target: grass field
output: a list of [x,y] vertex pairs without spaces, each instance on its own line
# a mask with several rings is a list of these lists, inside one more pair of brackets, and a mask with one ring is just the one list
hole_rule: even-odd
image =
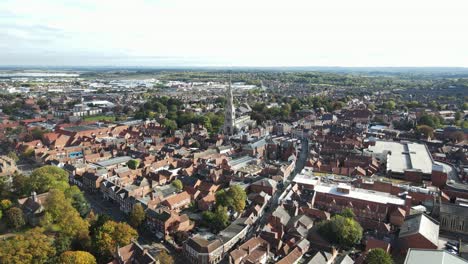
[[92,116],[84,117],[84,121],[115,121],[115,116],[110,116],[100,115],[98,116]]

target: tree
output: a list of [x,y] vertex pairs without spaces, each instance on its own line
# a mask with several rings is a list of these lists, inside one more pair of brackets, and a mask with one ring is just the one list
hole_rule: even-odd
[[331,241],[340,245],[344,247],[350,247],[354,245],[360,241],[362,237],[362,233],[363,229],[358,222],[351,218],[344,217],[340,215],[335,215],[331,220],[323,222],[319,225],[319,232]]
[[172,131],[177,129],[177,123],[173,120],[171,120],[166,118],[162,121],[162,125],[168,129],[166,130]]
[[418,123],[420,125],[425,125],[429,126],[433,128],[437,128],[440,127],[442,122],[441,121],[438,117],[425,114],[424,114],[419,118]]
[[174,262],[173,258],[165,251],[167,250],[162,250],[159,252],[158,259],[160,264],[173,264]]
[[178,231],[174,233],[174,241],[178,244],[180,245],[187,240],[190,236],[187,232],[183,231]]
[[31,134],[34,140],[41,140],[43,138],[44,132],[42,129],[35,127],[37,128],[34,128],[31,132]]
[[25,221],[24,217],[23,212],[20,208],[14,207],[12,207],[6,211],[6,221],[9,226],[15,229],[17,229],[25,225]]
[[45,263],[55,255],[55,250],[52,244],[52,238],[44,234],[42,229],[38,228],[35,228],[30,230],[23,235],[18,235],[12,238],[5,240],[0,240],[0,263],[23,264],[35,263],[40,264]]
[[29,178],[24,175],[19,173],[14,173],[12,179],[12,187],[16,195],[21,197],[23,196],[30,195],[32,190],[31,182]]
[[15,152],[11,151],[7,154],[8,157],[12,159],[16,162],[18,162],[19,158]]
[[190,147],[195,148],[200,148],[201,146],[199,142],[198,141],[194,141],[190,146]]
[[97,263],[95,257],[91,254],[87,252],[83,251],[65,251],[60,255],[60,259],[59,260],[61,264],[95,264]]
[[418,133],[423,135],[425,139],[426,138],[433,138],[434,136],[434,129],[431,127],[427,125],[419,125],[421,126],[417,126],[417,131]]
[[390,110],[394,110],[396,106],[396,105],[395,101],[391,100],[385,103],[385,108],[389,109]]
[[29,181],[31,186],[33,190],[39,193],[43,193],[48,191],[48,190],[53,188],[63,190],[67,189],[69,186],[68,182],[69,178],[68,173],[64,170],[55,166],[48,165],[40,168],[36,169],[31,173]]
[[139,203],[134,206],[133,206],[130,216],[129,222],[132,227],[137,228],[142,224],[146,217],[146,214],[144,210],[142,205]]
[[355,217],[355,215],[352,209],[348,208],[344,208],[346,209],[343,209],[339,215],[344,216],[342,217],[350,218],[354,219]]
[[370,250],[367,254],[364,261],[365,264],[393,264],[393,261],[391,257],[387,252],[380,248],[377,248]]
[[53,244],[57,254],[60,254],[71,249],[72,245],[72,237],[65,235],[61,233],[58,233],[55,237],[54,242]]
[[127,224],[125,223],[120,223],[112,221],[106,221],[102,226],[98,228],[93,240],[95,244],[95,250],[100,253],[103,258],[107,258],[111,256],[117,246],[124,246],[130,244],[132,240],[137,238],[138,234],[137,231]]
[[134,170],[138,168],[139,164],[139,161],[134,159],[130,160],[127,163],[127,165],[129,168]]
[[463,131],[457,131],[453,133],[450,136],[451,139],[455,142],[461,142],[465,139],[465,135]]
[[227,208],[223,206],[218,206],[215,210],[214,212],[208,211],[204,211],[202,215],[205,225],[210,227],[210,228],[216,232],[218,232],[224,229],[229,223]]
[[62,234],[78,239],[80,242],[85,243],[85,241],[89,239],[89,223],[82,218],[78,212],[72,205],[70,199],[66,198],[65,194],[61,190],[51,189],[45,203],[45,208],[46,214],[45,221],[42,222],[42,225],[48,226],[49,225],[55,225],[59,227]]
[[84,196],[83,192],[76,186],[72,186],[66,190],[65,191],[65,196],[72,201],[72,205],[79,213],[81,217],[85,217],[90,211],[91,210],[90,205]]
[[24,158],[29,158],[33,156],[34,156],[35,153],[33,148],[29,148],[25,149],[21,154],[21,157]]
[[246,203],[247,196],[245,190],[241,187],[238,185],[233,185],[235,186],[231,186],[227,192],[228,196],[232,198],[232,203],[231,205],[234,210],[239,213],[243,211],[245,207]]
[[4,210],[3,211],[7,210],[12,207],[12,202],[10,200],[6,199],[2,199],[0,202],[0,210]]
[[178,191],[181,191],[183,189],[183,185],[181,181],[178,179],[177,179],[173,181],[172,184]]

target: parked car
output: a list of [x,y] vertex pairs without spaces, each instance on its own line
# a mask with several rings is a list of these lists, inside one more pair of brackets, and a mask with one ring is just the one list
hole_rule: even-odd
[[459,241],[447,241],[446,245],[447,244],[454,246],[458,248],[459,246]]
[[451,250],[458,251],[458,247],[455,246],[447,243],[446,245],[446,249]]

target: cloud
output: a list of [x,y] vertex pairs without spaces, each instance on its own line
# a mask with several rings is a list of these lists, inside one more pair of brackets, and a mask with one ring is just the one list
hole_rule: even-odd
[[21,1],[5,0],[0,2],[0,46],[5,50],[0,52],[0,58],[8,51],[10,64],[16,61],[10,54],[22,55],[27,53],[31,59],[18,59],[18,63],[54,64],[59,62],[69,65],[96,63],[106,65],[114,63],[125,64],[157,64],[161,66],[168,64],[187,64],[265,66],[301,66],[310,65],[339,66],[468,66],[468,36],[466,32],[468,21],[464,12],[468,7],[468,3],[463,0],[438,1],[434,0],[403,0],[383,1],[361,0],[350,1],[328,0],[309,1],[243,0],[232,1],[214,0],[155,0],[151,1],[89,0],[78,1],[68,0],[25,0]]

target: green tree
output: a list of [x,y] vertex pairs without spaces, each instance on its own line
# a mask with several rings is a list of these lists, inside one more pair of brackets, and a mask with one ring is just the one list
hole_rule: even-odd
[[442,123],[443,123],[443,119],[440,117],[424,114],[419,118],[418,123],[420,125],[425,125],[429,126],[433,128],[437,128],[441,127]]
[[37,128],[34,128],[31,132],[31,134],[34,140],[41,140],[43,138],[44,132],[42,129],[35,127]]
[[127,163],[127,166],[131,169],[137,169],[139,166],[139,161],[134,159],[131,159],[133,160],[129,160]]
[[355,217],[355,215],[352,209],[348,208],[344,208],[346,209],[343,209],[339,215],[344,216],[342,217],[350,218],[354,219]]
[[226,191],[222,190],[216,193],[216,204],[234,209],[235,211],[240,213],[244,210],[246,203],[247,196],[245,190],[241,187],[238,185],[234,185],[230,187],[228,191]]
[[319,232],[332,242],[337,243],[341,246],[346,247],[351,247],[360,241],[362,237],[363,230],[361,226],[354,219],[341,216],[342,215],[335,215],[331,220],[323,222],[319,225]]
[[24,150],[22,154],[21,152],[21,157],[24,158],[28,158],[33,157],[35,153],[34,149],[30,148],[28,148]]
[[59,260],[61,264],[97,264],[96,260],[94,256],[88,252],[82,251],[66,251],[61,254]]
[[141,226],[146,217],[146,214],[143,207],[140,203],[139,203],[134,206],[133,207],[131,213],[130,212],[129,222],[132,227],[137,228]]
[[55,237],[53,245],[56,250],[56,252],[58,255],[66,251],[68,251],[70,250],[72,246],[73,238],[67,235],[61,234],[63,233],[58,233]]
[[23,212],[20,208],[14,207],[12,207],[6,211],[6,223],[11,227],[15,229],[17,229],[25,225],[26,224],[25,221],[24,217]]
[[393,264],[393,262],[392,258],[387,252],[380,248],[376,248],[369,251],[366,256],[364,262],[366,264]]
[[178,179],[177,179],[173,181],[172,184],[178,191],[181,191],[183,189],[183,185],[181,181]]
[[385,103],[385,108],[387,108],[389,110],[394,110],[396,106],[396,105],[395,101],[391,100]]
[[19,158],[15,152],[11,151],[7,154],[8,157],[12,159],[16,162],[18,162]]
[[21,197],[26,196],[31,194],[32,188],[31,182],[29,178],[24,175],[19,173],[15,173],[12,177],[12,187],[16,195]]
[[12,238],[5,240],[0,240],[0,263],[19,264],[28,264],[33,263],[38,264],[47,263],[55,254],[55,250],[52,243],[52,238],[44,234],[42,229],[38,228],[35,228],[30,230],[23,235],[18,235]]
[[90,205],[84,196],[83,192],[76,186],[71,186],[71,187],[66,190],[65,189],[65,194],[66,198],[71,199],[72,203],[72,205],[79,213],[81,217],[85,217],[90,211],[91,210]]
[[95,250],[100,253],[103,258],[106,259],[110,257],[115,250],[117,246],[123,246],[127,245],[131,243],[132,239],[137,239],[138,235],[137,231],[127,224],[125,223],[120,223],[112,221],[106,221],[102,226],[98,228],[93,241],[95,245]]
[[68,182],[69,178],[68,173],[64,170],[55,166],[48,165],[40,168],[36,169],[31,173],[29,181],[32,189],[38,193],[42,193],[46,192],[50,189],[53,188],[62,190],[66,190],[69,186]]
[[174,262],[173,257],[168,254],[166,250],[161,250],[157,258],[158,259],[160,264],[173,264]]
[[214,212],[208,211],[204,211],[202,215],[205,225],[210,227],[214,232],[218,232],[224,229],[229,223],[227,208],[223,206],[218,206],[215,210]]
[[162,122],[162,125],[168,129],[166,130],[172,131],[177,129],[177,125],[176,121],[165,118]]

